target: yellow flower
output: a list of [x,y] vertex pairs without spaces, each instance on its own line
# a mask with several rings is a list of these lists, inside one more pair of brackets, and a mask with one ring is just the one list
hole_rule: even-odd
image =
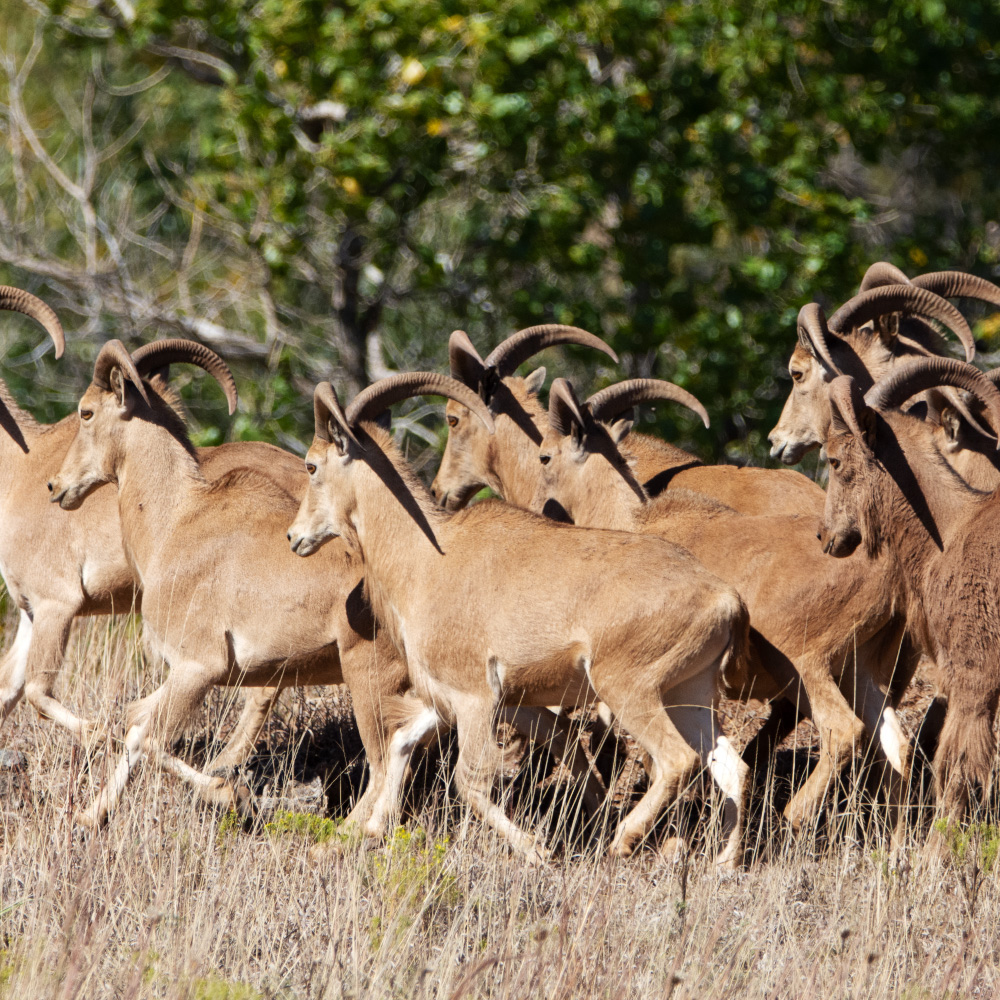
[[286,62],[282,59],[277,59],[272,66],[275,74],[279,79],[283,79],[287,75],[288,67]]
[[411,57],[404,62],[400,71],[400,77],[407,86],[413,86],[420,82],[426,73],[426,69],[420,61]]
[[444,20],[443,25],[446,31],[457,32],[465,25],[465,18],[459,15],[452,15]]
[[443,131],[443,122],[439,119],[435,118],[428,121],[426,128],[427,134],[431,136],[439,136]]
[[343,176],[339,182],[345,193],[352,197],[357,197],[361,192],[360,184],[354,177],[348,176]]
[[928,257],[920,248],[914,247],[909,252],[909,258],[917,267],[924,267],[928,262]]

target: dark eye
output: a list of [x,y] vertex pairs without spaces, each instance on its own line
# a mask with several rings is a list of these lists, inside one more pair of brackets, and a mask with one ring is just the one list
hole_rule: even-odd
[[306,463],[307,472],[310,476],[315,474],[317,470],[316,465],[311,463]]
[[790,370],[791,378],[796,382],[800,382],[804,376],[804,372],[800,370]]
[[93,411],[89,410],[81,410],[79,414],[82,421],[89,421],[93,415]]
[[453,415],[449,415],[446,417],[449,427],[453,428],[457,426],[458,422],[458,417]]
[[829,458],[829,464],[831,469],[836,472],[840,469],[841,463],[839,459],[835,458]]
[[547,454],[539,454],[539,460],[542,465],[546,465],[550,462],[551,456]]

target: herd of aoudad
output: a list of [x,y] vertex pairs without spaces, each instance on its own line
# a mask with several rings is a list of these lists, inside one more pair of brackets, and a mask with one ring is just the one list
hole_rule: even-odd
[[[497,736],[500,725],[551,743],[579,781],[581,808],[597,815],[608,794],[566,713],[595,705],[641,748],[648,781],[600,849],[625,857],[648,841],[662,813],[699,778],[718,786],[721,817],[705,851],[720,867],[743,865],[749,779],[804,716],[819,734],[818,761],[783,809],[793,833],[816,823],[847,764],[864,754],[873,765],[889,837],[898,837],[912,791],[913,746],[896,711],[921,662],[938,690],[923,727],[936,741],[932,765],[935,816],[960,823],[991,784],[1000,682],[1000,459],[1000,373],[977,370],[972,329],[952,300],[979,299],[1000,308],[1000,286],[959,271],[909,277],[891,264],[875,263],[854,295],[828,318],[815,302],[801,308],[788,362],[793,386],[771,436],[772,455],[789,465],[819,447],[830,469],[827,489],[796,471],[706,464],[665,440],[632,430],[636,406],[665,400],[709,417],[692,393],[660,379],[622,380],[583,400],[565,378],[554,379],[543,407],[544,369],[516,374],[534,354],[558,344],[582,345],[617,361],[606,342],[573,326],[543,325],[516,332],[483,359],[464,332],[450,335],[450,373],[402,373],[380,380],[345,403],[327,381],[314,391],[315,434],[305,460],[259,441],[195,448],[168,376],[172,364],[196,364],[218,380],[233,412],[238,401],[233,376],[219,355],[192,340],[157,340],[130,353],[119,340],[103,345],[76,413],[51,426],[39,424],[0,383],[0,569],[20,622],[0,667],[0,713],[8,720],[22,696],[41,714],[87,743],[105,735],[54,697],[73,618],[141,609],[144,644],[167,668],[163,685],[126,708],[123,750],[76,822],[96,828],[122,805],[130,775],[145,757],[220,806],[252,811],[252,795],[239,776],[283,687],[347,684],[370,771],[366,787],[347,818],[367,837],[380,838],[397,819],[416,749],[456,729],[458,750],[453,780],[464,803],[518,853],[539,864],[550,856],[543,835],[513,818],[494,786],[514,750]],[[389,407],[416,394],[447,397],[448,444],[430,491],[409,466],[388,427]],[[214,685],[247,688],[243,712],[219,755],[200,770],[172,751]],[[718,709],[721,695],[770,701],[770,717],[741,755],[727,736]],[[55,312],[29,292],[0,287],[0,307],[37,319],[62,353],[64,334]],[[659,845],[668,856],[686,847],[679,835]],[[486,486],[501,498],[469,503]]]

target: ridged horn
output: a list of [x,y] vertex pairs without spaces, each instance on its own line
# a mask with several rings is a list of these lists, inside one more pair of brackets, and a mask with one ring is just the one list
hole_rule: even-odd
[[318,384],[314,390],[314,428],[315,436],[321,440],[328,443],[332,441],[329,431],[329,423],[331,419],[337,423],[345,435],[357,446],[361,446],[353,431],[341,405],[335,391],[330,382],[325,381]]
[[924,274],[913,279],[913,284],[926,289],[944,298],[962,297],[980,300],[1000,307],[1000,287],[989,281],[972,274],[958,271],[941,271]]
[[0,286],[0,310],[19,312],[35,320],[47,331],[55,346],[55,357],[60,358],[64,352],[65,341],[63,328],[54,310],[38,297],[24,290],[10,286]]
[[870,407],[881,410],[895,408],[919,392],[943,386],[951,386],[969,392],[982,402],[989,414],[994,427],[1000,428],[1000,391],[989,378],[970,365],[955,359],[937,358],[919,358],[899,364],[867,392],[865,400]]
[[967,361],[971,361],[975,353],[975,348],[972,332],[967,322],[958,309],[941,296],[913,284],[880,286],[858,294],[838,309],[828,320],[829,328],[836,333],[843,333],[888,313],[897,312],[938,320],[956,335],[965,348]]
[[141,377],[131,356],[123,343],[116,339],[107,342],[103,345],[95,361],[93,377],[93,384],[105,391],[112,391],[110,379],[112,371],[115,367],[120,368],[123,374],[135,387],[145,402],[149,405],[149,399]]
[[206,346],[193,341],[178,338],[157,341],[144,345],[135,351],[132,357],[139,374],[145,376],[156,369],[176,363],[189,363],[200,367],[214,377],[226,395],[230,415],[234,414],[238,400],[237,391],[234,378],[228,366],[220,356]]
[[867,269],[859,287],[859,293],[867,291],[873,288],[891,285],[907,285],[912,282],[903,271],[889,262],[881,261],[873,264]]
[[830,403],[858,441],[867,447],[867,442],[861,426],[863,415],[867,407],[866,401],[852,376],[841,375],[832,380],[828,390]]
[[638,405],[659,400],[669,400],[683,405],[698,415],[707,429],[710,425],[709,416],[704,407],[695,396],[682,388],[668,381],[656,379],[634,379],[621,382],[605,388],[592,395],[586,402],[592,418],[603,422],[607,422],[626,410]]
[[558,324],[545,324],[524,329],[512,335],[495,348],[485,359],[485,365],[496,367],[499,377],[504,378],[514,373],[519,365],[535,354],[548,347],[561,344],[575,344],[593,348],[604,353],[617,363],[618,357],[611,347],[598,337],[579,328]]
[[797,332],[799,341],[805,349],[821,360],[835,375],[841,375],[841,370],[833,360],[828,341],[831,334],[824,312],[817,302],[805,304],[799,311],[797,322]]
[[565,437],[571,435],[574,424],[582,431],[587,429],[589,421],[571,383],[566,378],[556,378],[550,388],[548,414],[551,427],[559,434]]
[[460,403],[476,414],[491,433],[494,429],[494,422],[487,406],[476,392],[456,379],[437,373],[416,372],[396,374],[380,380],[362,390],[348,406],[345,415],[348,424],[352,426],[363,420],[371,420],[396,402],[418,395],[435,395],[447,397]]
[[470,387],[478,390],[480,381],[486,365],[466,333],[461,330],[454,330],[450,336],[449,341],[449,360],[451,376],[455,379]]

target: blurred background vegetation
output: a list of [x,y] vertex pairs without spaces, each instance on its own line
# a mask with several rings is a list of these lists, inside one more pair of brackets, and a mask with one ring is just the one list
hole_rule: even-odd
[[[542,359],[590,389],[626,375],[667,377],[697,393],[712,414],[711,431],[661,407],[660,430],[707,458],[766,462],[766,435],[781,409],[797,309],[811,299],[833,308],[852,294],[869,262],[888,258],[910,273],[954,266],[994,278],[1000,271],[1000,2],[904,0],[885,5],[851,0],[701,0],[697,2],[493,0],[473,4],[433,0],[5,0],[0,19],[0,282],[29,288],[53,304],[68,330],[68,356],[57,364],[28,320],[3,317],[4,372],[19,399],[45,420],[67,413],[85,386],[96,349],[110,336],[134,346],[158,336],[190,335],[218,349],[237,371],[242,404],[232,423],[211,381],[176,370],[202,443],[258,436],[299,450],[311,437],[310,391],[319,378],[330,378],[348,393],[392,369],[444,368],[450,330],[464,327],[483,353],[516,328],[548,320],[580,325],[609,339],[623,359],[615,370],[583,352]],[[442,431],[416,423],[426,406],[401,419],[432,445]],[[988,351],[1000,321],[981,313],[976,331]]]

